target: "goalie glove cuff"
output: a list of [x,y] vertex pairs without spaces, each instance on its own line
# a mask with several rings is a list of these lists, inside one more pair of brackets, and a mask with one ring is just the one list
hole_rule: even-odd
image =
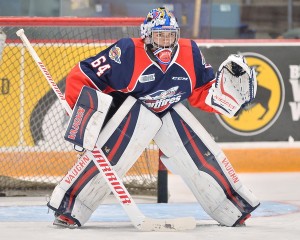
[[224,94],[217,88],[216,89],[215,84],[213,84],[206,98],[205,103],[210,106],[216,110],[220,113],[230,118],[236,115],[240,108],[240,105],[232,96]]

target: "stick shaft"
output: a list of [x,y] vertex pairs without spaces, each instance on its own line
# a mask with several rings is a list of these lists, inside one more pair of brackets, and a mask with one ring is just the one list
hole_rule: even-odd
[[73,114],[72,113],[72,111],[70,107],[66,101],[64,96],[61,92],[57,85],[46,68],[36,52],[29,41],[25,34],[23,29],[21,29],[17,31],[17,34],[21,39],[28,50],[30,54],[34,60],[46,79],[58,98],[61,103],[69,115]]
[[[110,163],[104,154],[99,146],[95,146],[94,150],[89,152],[89,157],[92,159],[106,181],[110,188],[113,193],[119,201],[122,206],[135,226],[138,226],[145,217],[140,211],[137,207],[135,203],[127,190],[123,184],[121,180],[111,166]],[[23,29],[19,30],[17,34],[21,39],[36,63],[60,101],[69,115],[72,115],[72,111],[65,98],[51,76],[49,72],[39,57],[29,41],[26,36]]]

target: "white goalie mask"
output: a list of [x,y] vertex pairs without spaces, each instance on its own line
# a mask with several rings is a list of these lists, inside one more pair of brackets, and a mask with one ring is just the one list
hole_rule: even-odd
[[145,44],[151,44],[154,48],[159,49],[168,49],[172,50],[178,43],[180,33],[180,29],[177,23],[176,19],[173,14],[166,9],[162,7],[154,9],[152,9],[148,14],[146,18],[141,26],[141,38],[145,40]]

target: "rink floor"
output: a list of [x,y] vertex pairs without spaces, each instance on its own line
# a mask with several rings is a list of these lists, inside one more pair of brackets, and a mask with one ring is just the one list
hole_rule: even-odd
[[172,238],[172,240],[193,239],[217,240],[238,239],[249,240],[258,239],[292,240],[299,239],[300,229],[300,172],[295,173],[271,173],[249,174],[239,174],[240,180],[252,190],[261,201],[261,206],[253,212],[252,217],[246,222],[248,226],[236,228],[221,227],[204,212],[188,189],[177,175],[169,175],[169,188],[170,198],[168,204],[156,204],[156,199],[151,197],[133,196],[139,207],[146,216],[157,218],[171,218],[193,216],[197,219],[197,227],[193,230],[178,232],[140,232],[133,227],[124,211],[112,195],[99,207],[85,226],[79,229],[61,229],[52,225],[53,213],[46,208],[47,196],[34,198],[26,197],[20,198],[16,197],[10,198],[6,197],[0,198],[0,239],[10,240],[23,239],[41,239],[45,240],[66,239],[140,239],[138,240]]

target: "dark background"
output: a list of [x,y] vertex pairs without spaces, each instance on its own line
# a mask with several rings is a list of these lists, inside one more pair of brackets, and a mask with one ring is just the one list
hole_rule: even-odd
[[300,65],[300,46],[237,46],[233,47],[229,46],[224,46],[220,47],[216,46],[207,48],[203,46],[199,46],[204,55],[207,63],[211,64],[216,72],[221,63],[226,59],[228,55],[235,53],[251,52],[260,54],[271,60],[276,66],[280,72],[284,81],[285,95],[284,105],[280,115],[276,122],[271,127],[259,134],[252,136],[241,136],[233,133],[228,130],[220,123],[215,114],[204,112],[190,106],[189,107],[190,110],[207,130],[218,142],[251,142],[255,141],[259,142],[262,141],[288,141],[290,135],[296,141],[300,141],[300,121],[293,121],[289,102],[294,102],[293,94],[291,85],[289,81],[290,78],[289,65]]

